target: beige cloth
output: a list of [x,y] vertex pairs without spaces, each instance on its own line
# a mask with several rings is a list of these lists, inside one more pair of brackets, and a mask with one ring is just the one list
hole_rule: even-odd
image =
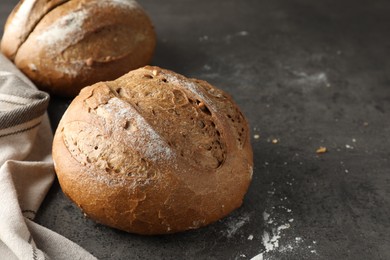
[[24,259],[28,260],[53,259],[97,259],[82,248],[69,240],[50,230],[33,222],[34,217],[51,185],[55,176],[51,156],[52,132],[50,128],[48,117],[46,113],[49,97],[46,93],[36,90],[33,84],[6,59],[0,53],[0,259]]

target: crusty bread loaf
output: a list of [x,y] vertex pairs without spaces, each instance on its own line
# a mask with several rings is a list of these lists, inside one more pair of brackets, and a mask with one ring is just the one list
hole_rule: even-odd
[[91,218],[103,224],[130,232],[142,234],[160,234],[177,232],[204,226],[223,217],[241,205],[252,177],[253,161],[247,122],[243,115],[233,101],[227,94],[204,81],[186,78],[173,72],[155,67],[144,67],[129,73],[114,81],[98,83],[83,89],[73,101],[62,118],[56,132],[53,145],[53,157],[58,178],[63,191],[72,200]]
[[26,0],[20,2],[11,14],[6,24],[1,46],[2,52],[8,57],[31,79],[42,89],[63,96],[76,96],[82,87],[104,80],[112,80],[122,75],[130,70],[138,68],[149,63],[155,48],[156,38],[154,30],[150,20],[142,8],[133,0]]

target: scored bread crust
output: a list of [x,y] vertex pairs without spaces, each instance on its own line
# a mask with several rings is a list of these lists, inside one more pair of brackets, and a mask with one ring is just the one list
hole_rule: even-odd
[[253,158],[247,121],[231,98],[224,92],[201,80],[189,79],[168,70],[148,66],[131,72],[112,82],[101,82],[83,89],[70,105],[60,122],[55,135],[53,145],[53,156],[56,172],[63,192],[82,209],[87,216],[96,221],[109,226],[130,232],[142,234],[161,234],[177,232],[204,226],[218,220],[240,206],[251,180],[253,169]]
[[21,45],[27,38],[31,32],[42,18],[50,11],[54,8],[70,0],[23,0],[18,3],[9,16],[6,22],[5,27],[6,28],[3,35],[1,43],[1,49],[4,55],[13,61],[18,50]]
[[[55,1],[31,0],[22,2],[9,17],[1,47],[3,51],[16,65],[20,69],[42,89],[51,93],[63,96],[76,96],[83,87],[105,80],[112,80],[131,70],[148,64],[152,57],[156,43],[156,37],[152,23],[142,7],[132,0],[85,0]],[[15,27],[21,28],[14,31]]]

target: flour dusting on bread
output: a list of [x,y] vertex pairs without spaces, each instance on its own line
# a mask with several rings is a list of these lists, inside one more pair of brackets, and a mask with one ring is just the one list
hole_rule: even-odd
[[[83,36],[82,31],[82,26],[85,20],[88,16],[88,12],[82,9],[74,12],[71,12],[55,21],[51,26],[44,31],[37,37],[37,41],[43,43],[47,45],[55,45],[59,48],[65,49],[66,47],[74,42],[77,42]],[[72,37],[68,36],[72,35]]]
[[170,83],[181,86],[188,90],[189,91],[198,98],[205,102],[207,106],[211,108],[214,112],[216,110],[215,106],[211,100],[204,94],[201,88],[190,79],[185,78],[181,78],[177,75],[170,73],[164,73],[164,75]]
[[[174,152],[172,150],[159,134],[155,132],[145,119],[128,103],[118,98],[115,97],[110,99],[107,103],[101,106],[97,109],[97,113],[101,115],[106,115],[109,117],[113,118],[113,124],[118,126],[120,122],[127,121],[131,122],[128,131],[128,137],[129,144],[133,149],[137,150],[147,158],[153,161],[164,160],[170,160],[174,156]],[[100,112],[105,109],[108,113]]]
[[105,0],[107,1],[103,1],[99,2],[99,5],[110,5],[117,6],[119,7],[132,9],[133,8],[139,8],[139,4],[136,1],[132,0]]
[[[64,16],[55,21],[52,25],[40,34],[37,38],[37,40],[44,43],[48,45],[56,45],[59,47],[63,46],[63,48],[68,46],[73,43],[77,42],[84,36],[83,29],[83,25],[86,20],[89,16],[90,8],[81,8],[73,12],[70,12]],[[129,9],[140,8],[140,7],[135,1],[131,0],[104,0],[96,2],[99,7],[104,8],[110,6]],[[62,43],[67,43],[65,45]],[[68,36],[72,35],[72,37]]]

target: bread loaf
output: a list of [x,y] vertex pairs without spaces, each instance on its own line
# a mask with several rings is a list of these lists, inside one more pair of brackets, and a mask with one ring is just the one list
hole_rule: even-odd
[[63,192],[83,210],[87,216],[103,224],[126,231],[142,234],[164,234],[199,228],[222,218],[241,205],[252,177],[253,162],[247,121],[233,101],[227,94],[204,81],[186,78],[171,71],[149,66],[131,72],[111,82],[101,82],[83,89],[73,101],[62,118],[55,134],[53,146],[53,156],[56,172]]
[[1,50],[9,58],[31,79],[42,89],[58,95],[67,96],[76,96],[82,87],[104,80],[112,80],[124,74],[130,70],[143,66],[149,63],[155,47],[156,41],[155,33],[150,20],[142,8],[133,0],[26,0],[19,3],[8,18],[5,28],[5,32],[1,44]]

